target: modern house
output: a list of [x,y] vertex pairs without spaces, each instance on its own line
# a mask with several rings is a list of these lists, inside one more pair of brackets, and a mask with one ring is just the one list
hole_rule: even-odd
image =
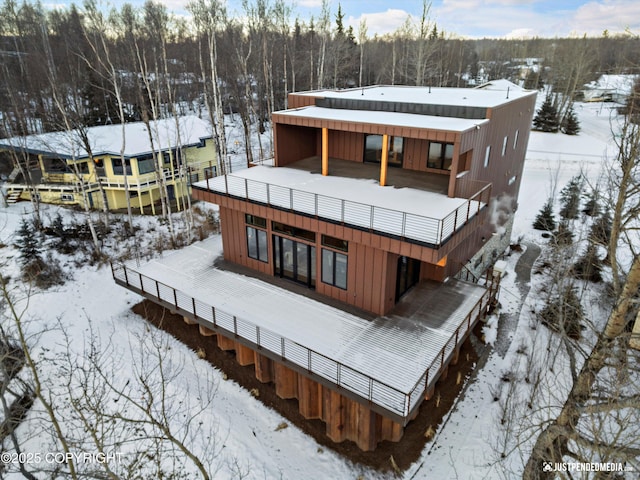
[[198,324],[202,335],[215,336],[219,348],[234,350],[240,365],[254,365],[256,378],[265,383],[273,382],[280,398],[297,398],[301,415],[325,421],[327,436],[334,441],[353,440],[362,450],[372,450],[383,440],[400,441],[405,427],[417,414],[423,400],[433,395],[436,381],[447,374],[449,364],[456,362],[462,344],[496,298],[500,276],[492,268],[509,243],[536,96],[504,80],[471,89],[383,86],[289,94],[290,109],[272,114],[275,154],[273,165],[261,165],[194,184],[194,197],[219,205],[222,236],[213,238],[143,265],[127,264],[113,267],[116,282],[182,315],[187,324]]
[[90,127],[83,130],[74,130],[0,139],[0,149],[16,166],[4,187],[9,203],[28,198],[36,193],[42,202],[55,204],[88,206],[92,208],[102,208],[105,203],[111,211],[127,207],[127,190],[133,208],[154,213],[161,194],[161,188],[166,188],[167,198],[175,200],[179,209],[183,209],[185,196],[190,194],[190,184],[216,174],[215,149],[208,124],[194,115],[149,122],[149,127],[143,122]]

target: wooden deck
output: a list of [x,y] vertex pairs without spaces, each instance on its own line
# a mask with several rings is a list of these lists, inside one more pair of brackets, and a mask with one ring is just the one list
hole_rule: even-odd
[[139,266],[132,264],[114,266],[113,274],[116,282],[194,320],[214,332],[220,332],[274,360],[285,363],[291,368],[326,386],[338,389],[345,395],[404,425],[408,422],[488,305],[490,294],[484,287],[453,279],[443,284],[429,282],[418,285],[406,296],[389,315],[371,320],[319,302],[257,279],[214,268],[214,262],[221,252],[220,239],[215,237]]

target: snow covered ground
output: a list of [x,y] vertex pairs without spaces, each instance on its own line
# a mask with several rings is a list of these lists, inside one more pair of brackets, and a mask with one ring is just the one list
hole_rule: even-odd
[[[179,392],[189,391],[200,380],[209,382],[207,386],[216,391],[213,403],[202,415],[203,426],[215,433],[219,448],[215,479],[239,478],[238,470],[246,472],[248,479],[290,479],[313,478],[332,479],[377,478],[383,476],[360,466],[354,465],[329,450],[319,448],[315,441],[294,427],[276,430],[283,419],[233,382],[225,381],[222,372],[216,371],[179,342],[167,338],[163,355],[172,365],[181,365],[181,374],[172,380],[172,388]],[[493,352],[465,389],[431,442],[427,443],[421,459],[403,474],[405,479],[510,478],[522,470],[522,460],[513,439],[503,434],[499,424],[502,403],[492,400],[501,375],[523,360],[522,347],[534,348],[533,341],[546,342],[544,329],[530,330],[531,308],[537,303],[535,283],[526,298],[522,297],[513,271],[519,256],[515,254],[507,258],[508,267],[500,300],[504,312],[517,312],[521,302],[525,303],[517,328],[512,333],[511,345],[504,357]],[[122,382],[136,380],[134,372],[126,366],[134,361],[139,343],[149,336],[146,322],[129,310],[141,298],[114,284],[109,268],[74,264],[70,259],[66,267],[73,277],[63,285],[43,292],[33,292],[27,304],[20,291],[15,291],[18,305],[25,309],[26,326],[32,336],[34,358],[40,359],[45,387],[59,393],[56,381],[60,374],[53,359],[68,348],[74,356],[83,356],[90,336],[95,334],[112,355]],[[573,176],[583,170],[593,182],[597,178],[605,151],[611,147],[608,105],[585,104],[575,107],[583,129],[577,137],[532,132],[514,228],[514,237],[533,243],[541,242],[540,232],[531,230],[532,221],[550,194],[554,180],[556,192]],[[12,245],[22,217],[29,214],[29,205],[19,202],[0,211],[0,263],[3,277],[18,278],[17,251]],[[18,431],[25,452],[44,452],[52,448],[39,429],[43,406],[36,404]],[[560,375],[555,385],[547,378],[549,392],[560,392],[568,386]],[[67,219],[74,214],[55,207],[44,207],[50,216],[59,210]],[[66,399],[53,397],[54,405],[63,411]],[[18,472],[4,476],[9,479],[23,478]],[[240,168],[243,159],[236,156],[233,164]],[[528,416],[525,407],[515,415]],[[138,218],[141,223],[150,220]]]

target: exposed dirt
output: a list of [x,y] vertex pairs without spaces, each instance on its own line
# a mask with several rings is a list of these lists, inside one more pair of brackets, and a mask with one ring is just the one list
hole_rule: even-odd
[[[297,400],[286,400],[277,398],[273,384],[263,384],[256,379],[253,366],[241,367],[235,360],[234,351],[223,351],[217,348],[215,337],[207,337],[201,336],[197,325],[187,325],[179,315],[175,315],[155,303],[146,300],[132,307],[135,313],[142,316],[159,328],[169,333],[195,351],[204,350],[206,360],[226,374],[229,380],[233,380],[248,390],[259,389],[259,401],[278,412],[290,422],[312,437],[324,448],[328,448],[356,463],[363,464],[384,472],[392,470],[391,455],[400,470],[405,470],[419,458],[428,440],[425,434],[429,429],[435,431],[452,406],[466,379],[477,363],[478,356],[468,339],[462,347],[458,364],[450,366],[447,378],[437,384],[435,394],[431,400],[423,402],[418,415],[405,429],[402,440],[396,443],[387,441],[381,442],[374,452],[363,452],[351,440],[336,444],[325,436],[325,423],[319,420],[306,420],[299,414]],[[474,333],[478,336],[481,325],[479,321]]]

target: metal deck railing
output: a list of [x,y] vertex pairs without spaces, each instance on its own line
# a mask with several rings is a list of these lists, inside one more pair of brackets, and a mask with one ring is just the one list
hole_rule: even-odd
[[[478,188],[468,195],[464,203],[441,219],[401,211],[291,188],[231,175],[224,175],[193,186],[194,189],[208,191],[262,204],[279,209],[283,209],[379,233],[430,246],[439,246],[446,242],[453,234],[489,203],[492,185],[481,182],[474,182],[473,186]],[[201,186],[206,183],[206,189]]]
[[433,385],[449,362],[454,352],[466,338],[478,319],[483,316],[494,292],[488,288],[465,317],[410,391],[403,391],[349,366],[300,344],[246,319],[240,318],[176,288],[153,279],[124,264],[112,265],[112,274],[116,283],[173,309],[205,326],[230,338],[240,338],[255,350],[276,360],[294,364],[311,377],[322,380],[340,389],[345,389],[366,403],[375,405],[387,415],[403,425],[407,423],[421,403],[427,390]]

